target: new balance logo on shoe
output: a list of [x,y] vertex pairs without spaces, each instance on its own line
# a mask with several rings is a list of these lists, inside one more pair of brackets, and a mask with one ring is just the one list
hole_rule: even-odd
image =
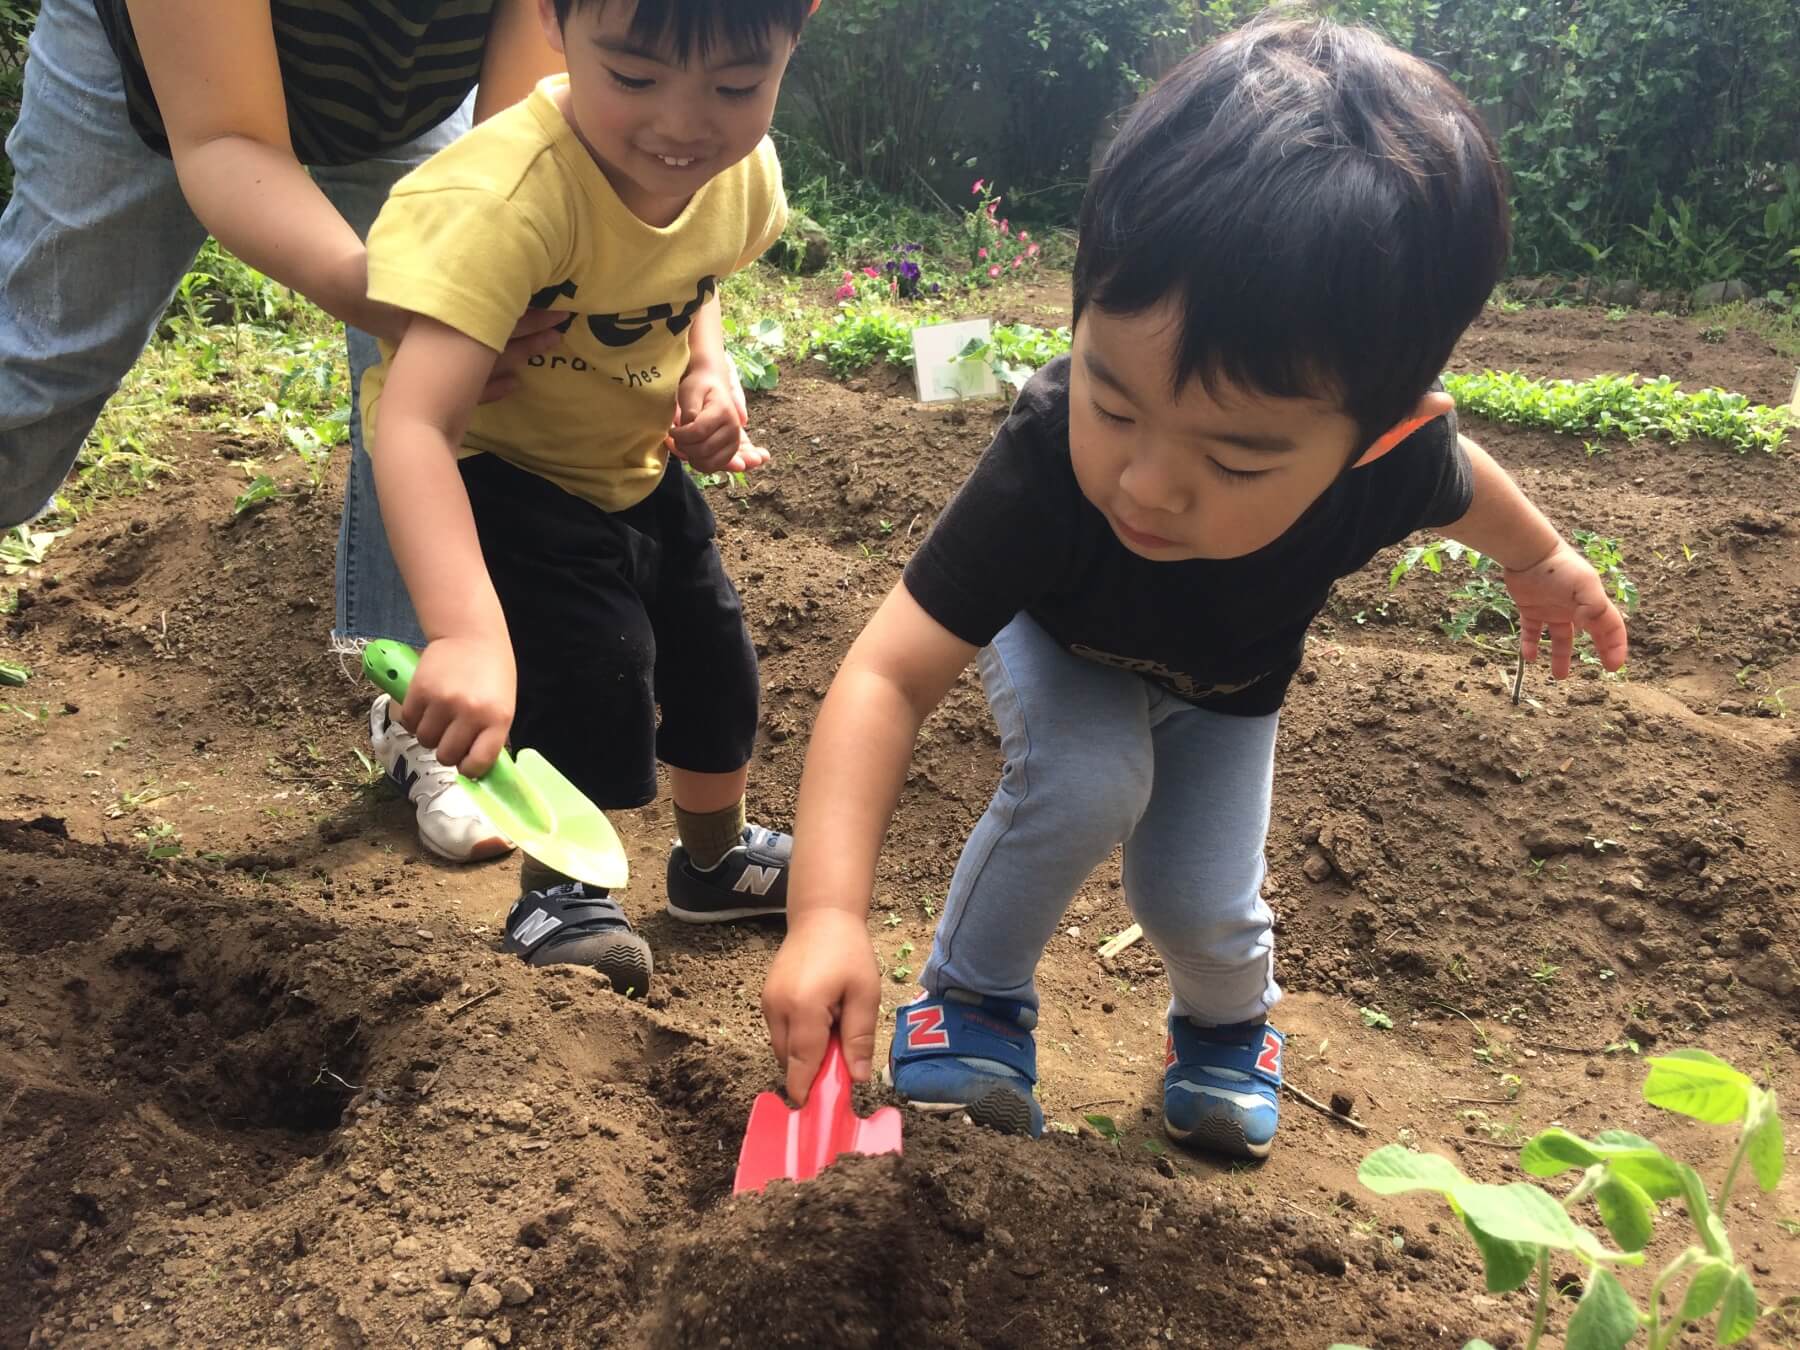
[[525,947],[531,947],[563,925],[563,920],[542,911],[537,911],[521,923],[512,936],[516,942]]
[[749,864],[744,870],[732,888],[734,892],[745,893],[753,893],[760,897],[765,897],[780,878],[782,873],[782,868],[778,866],[764,866]]
[[944,1008],[934,1005],[907,1011],[905,1018],[907,1048],[911,1050],[932,1049],[948,1049],[950,1041],[947,1029],[943,1026]]
[[1282,1075],[1281,1060],[1282,1042],[1276,1035],[1265,1029],[1261,1049],[1256,1060],[1257,1069],[1279,1079]]

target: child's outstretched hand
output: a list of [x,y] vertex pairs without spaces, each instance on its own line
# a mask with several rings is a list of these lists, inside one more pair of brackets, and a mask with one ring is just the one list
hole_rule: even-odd
[[516,669],[508,642],[446,636],[430,642],[423,651],[399,714],[400,721],[445,765],[477,778],[492,767],[506,741],[516,702]]
[[833,1026],[837,1027],[846,1061],[854,1081],[867,1082],[870,1076],[880,995],[880,975],[864,921],[842,910],[819,908],[794,916],[766,981],[761,1001],[774,1053],[785,1070],[788,1095],[796,1106],[803,1105],[822,1061]]
[[1576,631],[1589,633],[1604,669],[1616,672],[1626,661],[1628,645],[1625,622],[1592,565],[1566,542],[1559,542],[1555,551],[1528,569],[1505,571],[1504,582],[1519,611],[1521,654],[1525,663],[1537,660],[1542,631],[1549,629],[1553,678],[1562,679],[1570,673]]
[[743,472],[764,466],[770,455],[752,442],[746,430],[747,418],[741,387],[728,363],[723,369],[690,366],[680,385],[669,441],[671,451],[701,472]]

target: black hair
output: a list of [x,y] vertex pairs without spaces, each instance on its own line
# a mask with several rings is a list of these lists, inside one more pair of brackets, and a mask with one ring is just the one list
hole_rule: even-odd
[[[773,32],[797,39],[813,7],[813,0],[636,0],[628,36],[645,47],[673,52],[684,62],[697,56],[704,62],[715,47],[729,52],[756,49],[767,44]],[[566,24],[572,11],[610,0],[552,0],[559,24]]]
[[1441,373],[1459,336],[1476,317],[1500,276],[1509,245],[1506,184],[1494,143],[1472,108],[1441,73],[1369,31],[1328,21],[1275,16],[1257,20],[1188,57],[1139,102],[1102,158],[1083,199],[1073,282],[1075,319],[1090,305],[1121,315],[1139,314],[1171,298],[1180,312],[1174,390],[1196,377],[1210,393],[1220,379],[1270,397],[1328,397],[1358,424],[1362,449],[1408,414]]

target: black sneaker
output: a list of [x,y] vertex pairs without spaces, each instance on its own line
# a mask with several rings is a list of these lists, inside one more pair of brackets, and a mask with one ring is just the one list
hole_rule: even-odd
[[505,922],[504,950],[519,956],[531,965],[573,964],[588,965],[607,978],[616,992],[642,998],[649,989],[653,964],[650,946],[631,927],[618,903],[601,888],[576,882],[525,893],[513,903]]
[[791,836],[749,824],[743,832],[742,841],[711,869],[701,869],[692,862],[685,848],[678,843],[671,852],[667,873],[668,898],[667,911],[674,918],[691,923],[710,923],[785,913],[788,868],[793,843]]

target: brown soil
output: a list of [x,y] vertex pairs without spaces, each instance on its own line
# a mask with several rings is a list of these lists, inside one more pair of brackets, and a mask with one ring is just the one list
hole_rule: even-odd
[[[25,582],[3,649],[34,672],[0,719],[0,1224],[0,1346],[1146,1346],[1523,1344],[1527,1297],[1486,1295],[1470,1248],[1437,1205],[1375,1199],[1354,1182],[1360,1157],[1395,1138],[1447,1153],[1487,1181],[1517,1177],[1507,1141],[1547,1125],[1640,1130],[1718,1177],[1729,1142],[1641,1105],[1639,1050],[1702,1044],[1786,1089],[1800,1042],[1800,742],[1783,710],[1800,704],[1800,518],[1795,461],[1699,445],[1583,455],[1578,441],[1470,425],[1559,523],[1619,537],[1642,594],[1628,679],[1529,677],[1517,708],[1504,661],[1439,633],[1451,585],[1421,573],[1387,589],[1388,556],[1337,589],[1284,718],[1270,856],[1292,1081],[1319,1099],[1344,1094],[1370,1130],[1361,1136],[1289,1100],[1275,1156],[1252,1171],[1161,1146],[1158,1116],[1164,985],[1146,944],[1103,963],[1095,943],[1129,923],[1115,862],[1085,886],[1044,960],[1040,1053],[1046,1114],[1066,1127],[1035,1143],[909,1116],[904,1158],[851,1161],[817,1181],[733,1201],[730,1175],[752,1095],[774,1084],[756,999],[780,926],[693,931],[660,914],[667,808],[619,814],[637,878],[625,899],[659,958],[652,998],[626,1003],[579,969],[530,970],[496,950],[515,865],[447,868],[418,855],[408,805],[367,782],[356,752],[369,696],[325,653],[337,497],[296,494],[234,522],[241,472],[202,436],[168,445],[175,479],[86,519]],[[765,729],[752,789],[757,819],[789,823],[808,728],[841,654],[987,440],[993,413],[920,409],[887,374],[839,384],[793,368],[754,411],[777,463],[718,504],[724,548],[764,659]],[[927,725],[883,864],[872,932],[902,1002],[963,839],[999,773],[996,742],[977,685],[967,677]],[[1456,362],[1567,376],[1629,368],[1781,399],[1792,375],[1749,334],[1705,344],[1687,321],[1543,310],[1483,318]],[[1766,1197],[1741,1186],[1730,1225],[1770,1307],[1800,1295],[1795,1181]],[[1010,317],[1056,322],[1049,292],[1019,299]],[[1748,1343],[1789,1344],[1795,1317],[1781,1314]],[[1671,1213],[1652,1257],[1675,1251],[1681,1219]]]

